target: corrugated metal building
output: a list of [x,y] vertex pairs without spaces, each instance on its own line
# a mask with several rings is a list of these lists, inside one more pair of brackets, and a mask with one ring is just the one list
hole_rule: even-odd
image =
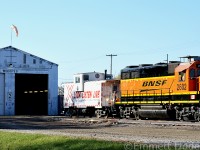
[[0,115],[57,115],[58,111],[58,65],[56,64],[18,49],[11,46],[3,48],[0,49]]

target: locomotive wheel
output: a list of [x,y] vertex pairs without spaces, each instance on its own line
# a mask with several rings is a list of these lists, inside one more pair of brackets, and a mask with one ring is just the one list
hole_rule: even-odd
[[179,121],[182,121],[182,117],[180,115],[178,118]]
[[200,117],[198,113],[195,112],[194,115],[194,119],[197,123],[198,122],[200,121]]
[[96,110],[96,112],[95,113],[97,118],[101,118],[100,110]]
[[96,114],[97,119],[98,118],[101,118],[101,115],[100,114]]
[[108,108],[106,111],[105,117],[103,118],[107,119],[109,117],[110,111]]
[[181,116],[182,113],[178,111],[176,113],[176,119],[180,121],[182,121],[182,114]]
[[183,116],[183,121],[188,121],[189,119],[189,117],[187,116]]
[[139,114],[140,113],[136,112],[135,117],[136,120],[139,120],[140,119]]
[[71,109],[69,109],[65,114],[65,116],[69,116],[71,118],[73,114],[73,110]]
[[130,117],[136,120],[139,120],[140,119],[139,114],[139,112],[134,110],[133,110]]
[[120,110],[120,114],[119,114],[121,119],[125,117],[124,112],[123,110]]

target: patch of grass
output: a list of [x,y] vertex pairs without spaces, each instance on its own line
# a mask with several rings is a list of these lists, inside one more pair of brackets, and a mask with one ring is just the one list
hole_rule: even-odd
[[0,132],[0,149],[3,150],[53,150],[103,150],[123,150],[124,148],[124,144],[122,143],[116,142],[102,141],[90,139],[77,138],[73,138],[62,136],[54,136],[35,134],[14,133],[12,132]]
[[177,147],[164,145],[155,145],[139,143],[119,142],[113,142],[83,138],[77,138],[62,136],[49,135],[35,134],[20,133],[12,132],[6,132],[0,131],[0,150],[167,150],[179,150],[192,149],[186,146]]

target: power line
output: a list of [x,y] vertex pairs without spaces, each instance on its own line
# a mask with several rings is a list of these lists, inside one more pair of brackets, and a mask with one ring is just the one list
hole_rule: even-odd
[[111,55],[107,55],[105,56],[110,56],[111,58],[111,62],[110,71],[111,76],[112,74],[112,58],[113,56],[117,56],[118,55],[109,54]]

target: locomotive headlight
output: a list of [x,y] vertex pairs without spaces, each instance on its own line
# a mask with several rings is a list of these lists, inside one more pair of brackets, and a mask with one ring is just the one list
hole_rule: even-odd
[[190,99],[195,99],[195,95],[190,95]]

